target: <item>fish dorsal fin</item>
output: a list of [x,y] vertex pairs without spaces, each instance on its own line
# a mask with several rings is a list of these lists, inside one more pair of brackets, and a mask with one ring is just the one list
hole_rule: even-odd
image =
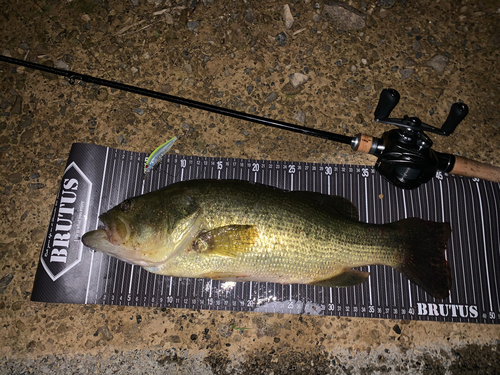
[[259,234],[258,231],[254,225],[230,225],[226,226],[220,227],[207,231],[201,231],[192,243],[190,250],[205,254],[216,255],[228,257],[235,257],[240,253],[248,251],[256,242]]
[[339,273],[329,278],[325,279],[319,280],[309,283],[311,285],[327,287],[347,287],[357,285],[363,283],[369,276],[369,272],[365,272],[353,269],[345,268]]
[[308,202],[313,205],[319,207],[331,209],[345,217],[350,219],[359,220],[359,215],[356,206],[351,202],[347,199],[340,196],[328,195],[315,192],[303,191],[296,191],[289,193],[294,195],[298,199]]

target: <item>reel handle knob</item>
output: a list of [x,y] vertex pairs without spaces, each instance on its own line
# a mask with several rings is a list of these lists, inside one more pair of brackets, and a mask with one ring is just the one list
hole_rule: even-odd
[[448,116],[444,124],[442,125],[441,130],[446,135],[452,134],[460,122],[465,118],[468,113],[468,106],[463,103],[454,103],[451,108]]
[[374,115],[376,120],[382,120],[387,119],[392,111],[398,103],[400,99],[400,94],[394,89],[385,89],[381,92],[378,104],[375,110]]

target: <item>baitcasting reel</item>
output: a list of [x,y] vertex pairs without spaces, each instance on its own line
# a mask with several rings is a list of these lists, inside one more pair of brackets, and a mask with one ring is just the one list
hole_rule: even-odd
[[454,103],[446,120],[440,129],[424,123],[418,118],[405,116],[401,119],[388,117],[400,100],[400,94],[395,89],[383,89],[374,114],[377,122],[393,125],[398,128],[383,133],[382,138],[374,138],[362,135],[358,135],[353,142],[352,146],[356,150],[369,153],[379,157],[374,167],[379,173],[396,186],[407,189],[413,189],[426,182],[436,175],[436,171],[450,172],[453,168],[455,160],[453,155],[436,152],[431,149],[433,142],[424,132],[425,131],[445,136],[451,135],[458,125],[468,113],[468,106],[462,103]]

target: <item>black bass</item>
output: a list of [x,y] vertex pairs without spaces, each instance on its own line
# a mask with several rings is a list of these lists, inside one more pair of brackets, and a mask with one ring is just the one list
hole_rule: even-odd
[[99,217],[106,228],[87,232],[81,240],[87,247],[110,255],[127,262],[141,266],[150,272],[177,277],[206,278],[227,281],[256,281],[286,284],[298,283],[330,287],[343,287],[361,284],[370,274],[352,268],[369,265],[386,265],[395,268],[434,297],[442,299],[448,297],[451,286],[451,271],[445,257],[446,246],[451,232],[449,223],[440,223],[411,218],[381,225],[359,222],[356,207],[349,201],[341,197],[303,191],[289,192],[263,185],[231,180],[191,180],[170,185],[160,190],[128,199]]

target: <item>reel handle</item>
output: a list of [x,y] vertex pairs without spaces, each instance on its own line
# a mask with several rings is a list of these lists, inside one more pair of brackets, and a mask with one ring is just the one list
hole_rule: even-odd
[[400,98],[400,94],[394,89],[383,89],[380,95],[379,101],[374,113],[375,119],[380,120],[387,119],[392,111],[396,106],[399,102]]
[[444,124],[442,125],[441,130],[444,134],[444,135],[448,135],[452,134],[458,125],[465,117],[468,113],[468,106],[463,103],[454,103],[451,108],[448,116]]

